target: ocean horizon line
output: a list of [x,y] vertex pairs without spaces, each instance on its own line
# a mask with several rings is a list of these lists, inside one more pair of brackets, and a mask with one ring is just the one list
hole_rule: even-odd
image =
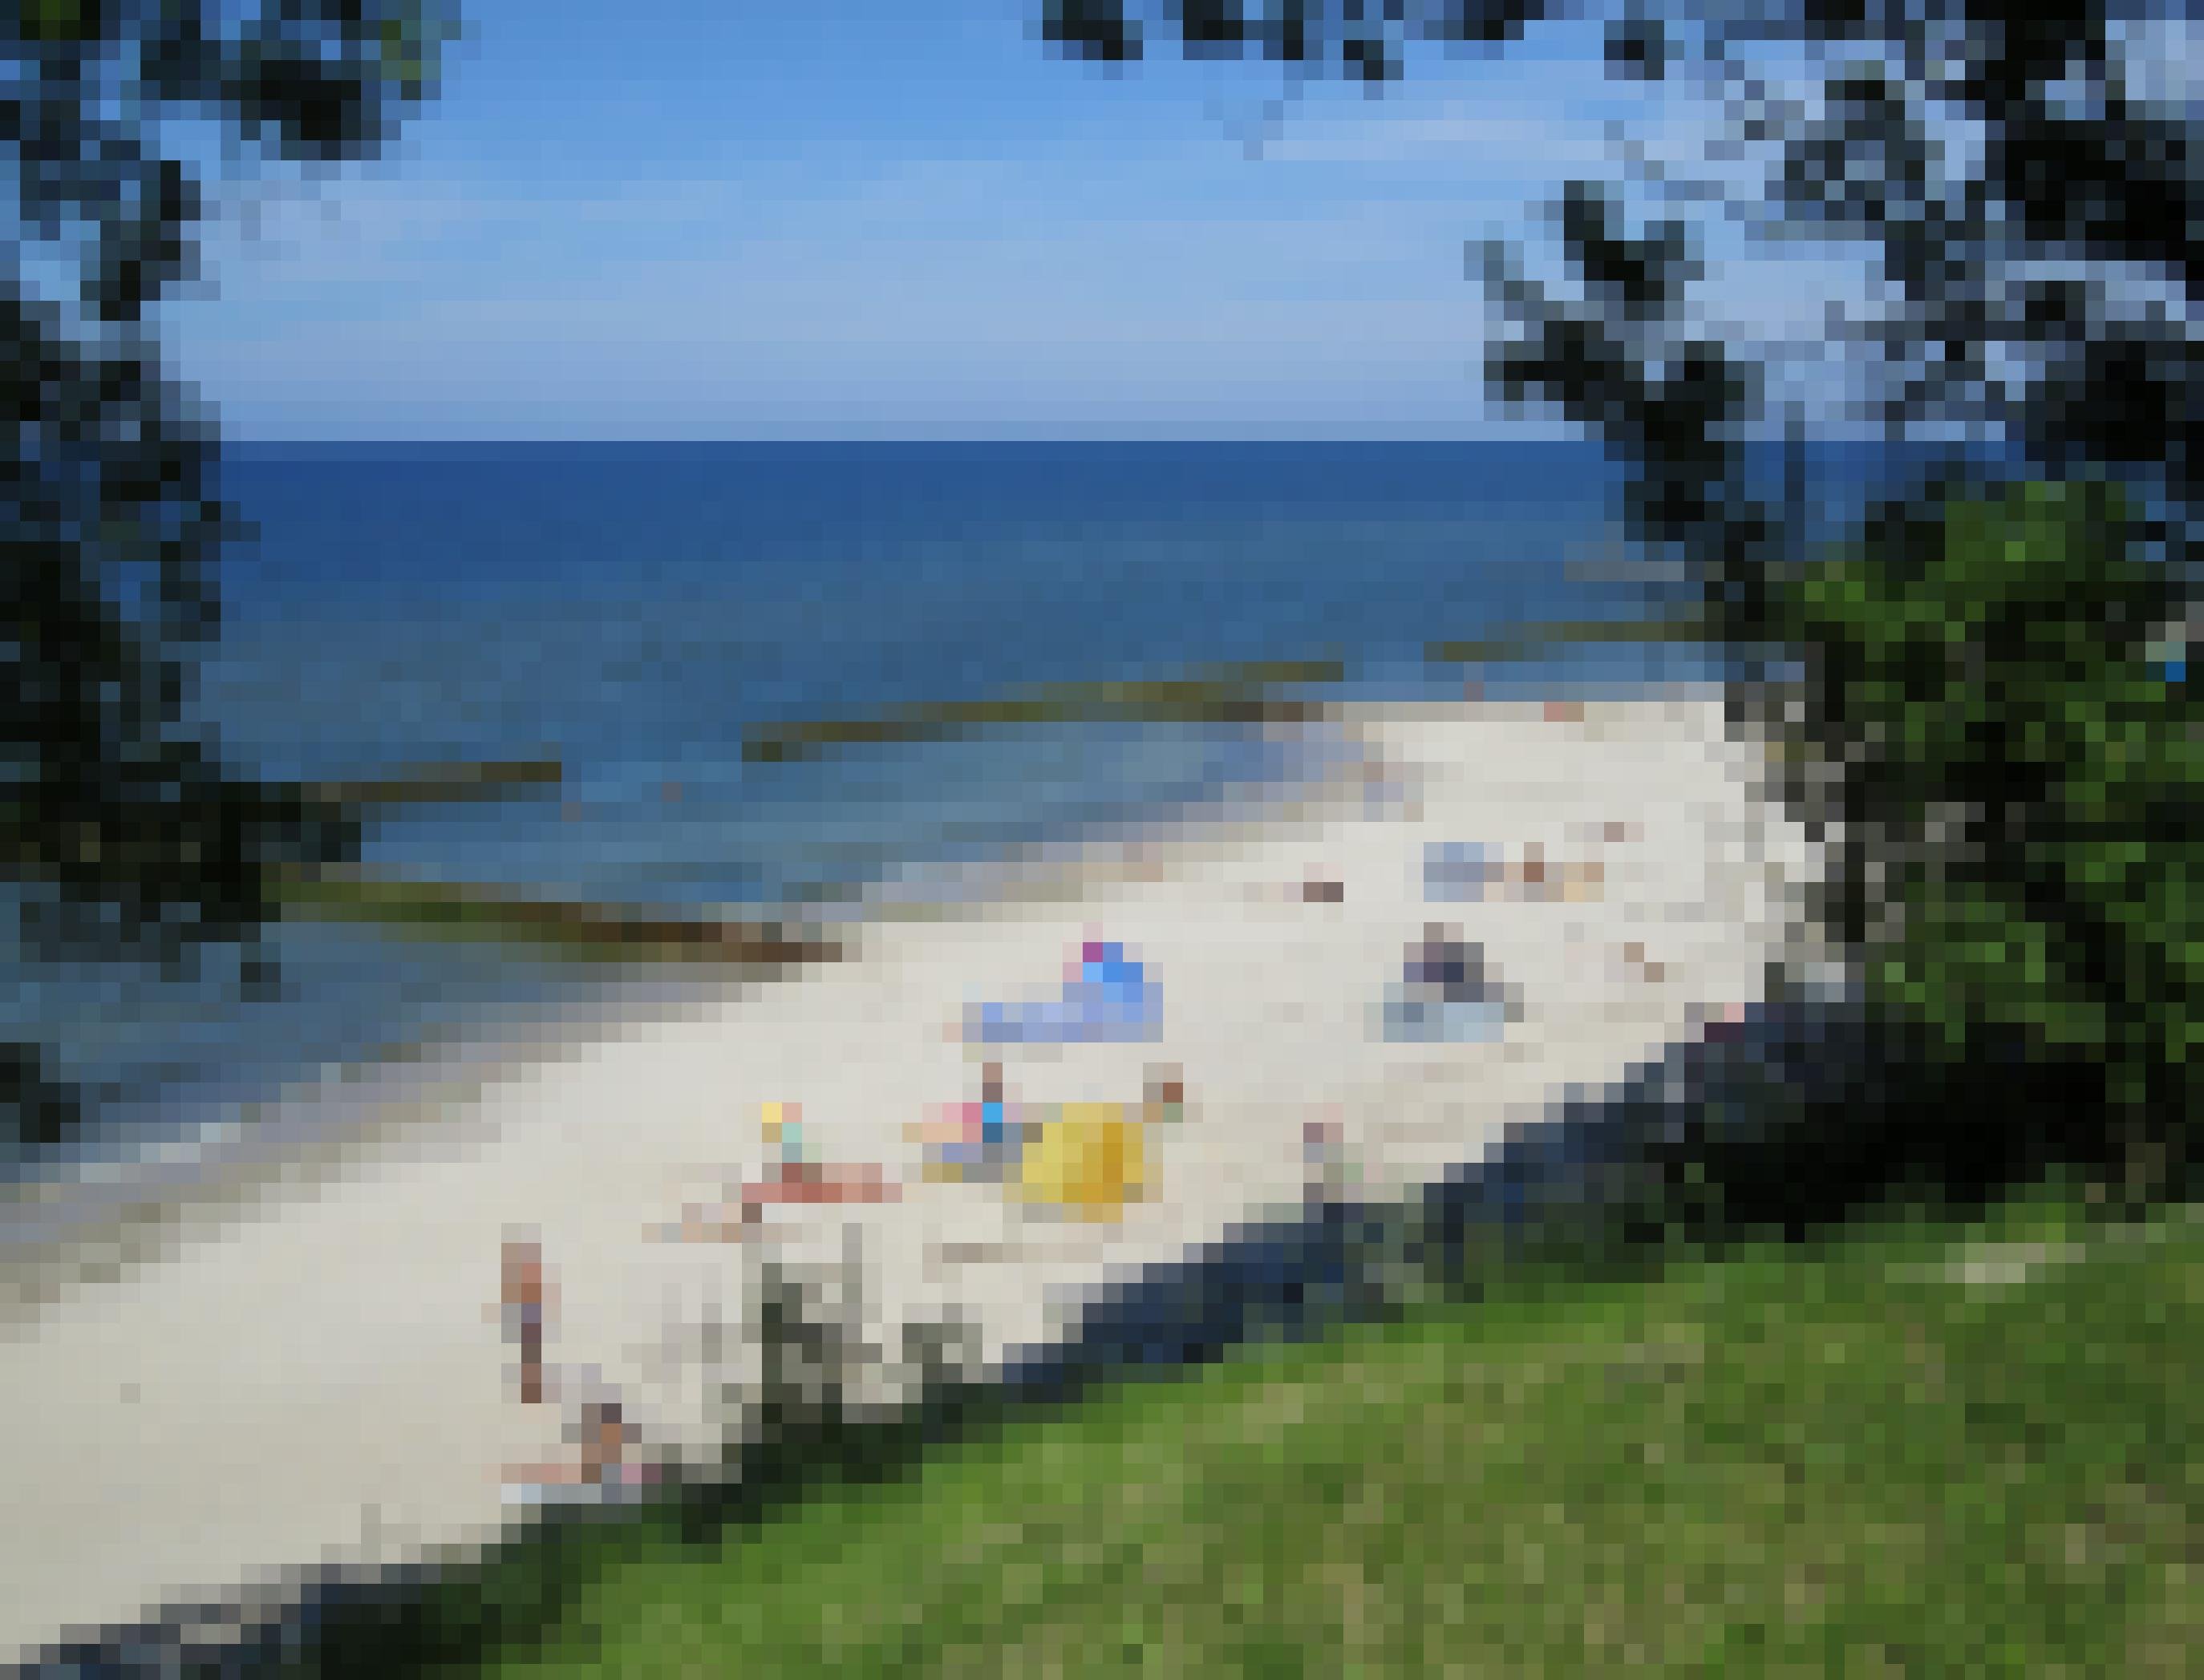
[[1498,447],[1601,449],[1598,441],[1573,437],[1508,434],[1489,436],[1315,437],[1223,436],[1193,438],[1105,435],[1101,436],[1020,435],[1000,436],[874,435],[604,437],[525,436],[405,437],[401,436],[296,437],[223,435],[219,440],[222,451],[281,452],[453,450],[1172,450],[1247,449],[1374,451],[1406,448],[1436,451]]
[[[1161,436],[1105,435],[906,435],[864,433],[838,435],[506,436],[472,435],[463,436],[296,436],[220,435],[220,447],[226,451],[471,449],[838,449],[846,448],[939,449],[1098,448],[1160,449],[1253,448],[1371,450],[1403,448],[1566,447],[1608,453],[1603,441],[1578,435],[1510,430],[1480,435]],[[1904,447],[1873,433],[1833,430],[1813,433],[1804,441],[1812,447]],[[1748,447],[1773,447],[1786,441],[1781,435],[1748,440]],[[1940,447],[1925,441],[1912,447],[1928,448]]]

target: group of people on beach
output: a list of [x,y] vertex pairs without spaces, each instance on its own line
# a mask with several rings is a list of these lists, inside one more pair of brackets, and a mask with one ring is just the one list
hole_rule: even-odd
[[[1143,1133],[1182,1118],[1185,1084],[1176,1068],[1151,1066],[1140,1102],[1035,1104],[1011,1100],[1002,1062],[990,1058],[981,1066],[978,1100],[952,1104],[909,1128],[924,1152],[927,1181],[997,1184],[1020,1198],[1088,1217],[1110,1216],[1152,1188]],[[1066,969],[1061,994],[1037,1003],[982,1005],[968,1011],[961,1032],[966,1042],[998,1045],[1151,1038],[1159,1031],[1161,992],[1143,966],[1117,943],[1087,940]],[[771,1208],[878,1204],[899,1200],[902,1188],[878,1164],[826,1164],[809,1157],[798,1103],[767,1102],[761,1121],[771,1156],[766,1171],[714,1204],[686,1206],[678,1223],[655,1233],[680,1242],[755,1240]],[[1412,944],[1383,1008],[1383,1036],[1395,1040],[1490,1037],[1512,1010],[1512,996],[1475,944],[1449,925],[1432,921]],[[652,1471],[637,1462],[638,1431],[618,1397],[601,1392],[579,1398],[569,1437],[580,1446],[577,1460],[509,1471],[509,1483],[548,1496],[560,1489],[599,1494],[643,1485]],[[545,1348],[554,1293],[540,1244],[531,1236],[515,1235],[503,1247],[501,1304],[506,1337],[518,1354],[519,1398],[524,1404],[572,1403],[578,1397],[554,1393]],[[1533,849],[1520,865],[1493,860],[1484,848],[1451,848],[1427,855],[1427,896],[1478,897],[1486,885],[1536,891],[1567,874],[1597,884],[1597,871],[1551,873]],[[1343,1132],[1336,1115],[1305,1129],[1304,1152],[1330,1194],[1343,1183]],[[1337,903],[1343,896],[1336,884],[1313,876],[1309,902]]]
[[[601,1393],[581,1396],[569,1437],[579,1448],[576,1459],[508,1468],[504,1477],[509,1494],[550,1500],[561,1493],[597,1496],[642,1486],[653,1478],[653,1468],[635,1458],[639,1435],[618,1398]],[[547,1327],[554,1293],[539,1241],[531,1237],[515,1235],[506,1239],[502,1248],[501,1304],[507,1338],[518,1351],[518,1396],[524,1405],[542,1405],[565,1397],[554,1393],[545,1359]]]
[[[1140,1103],[1027,1104],[1007,1101],[1002,1062],[992,1059],[982,1066],[979,1101],[959,1103],[909,1128],[926,1154],[928,1180],[995,1183],[1092,1217],[1106,1214],[1145,1193],[1149,1180],[1140,1128],[1177,1119],[1183,1113],[1184,1085],[1176,1068],[1152,1069]],[[775,1100],[764,1105],[761,1123],[771,1156],[767,1170],[714,1204],[687,1206],[677,1223],[655,1233],[678,1241],[744,1242],[759,1236],[772,1208],[877,1204],[900,1199],[901,1187],[877,1164],[815,1162],[807,1150],[801,1104]],[[1152,1037],[1159,1026],[1160,992],[1143,966],[1114,942],[1087,941],[1067,969],[1061,994],[1036,1003],[982,1006],[968,1013],[963,1036],[981,1043],[1069,1043]],[[533,1496],[609,1492],[647,1481],[649,1469],[637,1463],[637,1433],[618,1398],[601,1393],[581,1400],[570,1435],[579,1446],[578,1462],[518,1467],[507,1472],[508,1487]],[[504,1245],[501,1300],[506,1338],[518,1353],[518,1398],[527,1405],[574,1399],[555,1393],[545,1352],[554,1293],[539,1241],[518,1234]]]

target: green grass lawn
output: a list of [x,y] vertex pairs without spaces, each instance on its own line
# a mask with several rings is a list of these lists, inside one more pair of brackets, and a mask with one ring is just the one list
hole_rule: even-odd
[[2041,1194],[1971,1227],[1890,1220],[1819,1245],[1674,1263],[1650,1281],[1518,1281],[1506,1297],[1129,1389],[947,1449],[886,1485],[830,1487],[765,1523],[692,1547],[652,1530],[609,1548],[610,1566],[569,1598],[554,1638],[510,1671],[620,1674],[1605,1674],[1646,1665],[1671,1673],[2142,1675],[2204,1671],[2204,1221],[2188,1209],[2120,1226]]

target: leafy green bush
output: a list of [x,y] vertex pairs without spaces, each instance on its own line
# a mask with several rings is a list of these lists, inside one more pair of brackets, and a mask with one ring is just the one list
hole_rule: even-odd
[[2183,593],[2168,565],[2137,553],[2128,499],[2115,485],[2023,483],[1989,495],[1946,496],[1881,521],[1862,543],[1835,558],[1776,571],[1768,580],[1765,623],[1803,663],[1805,680],[1784,715],[1792,796],[1827,824],[1835,863],[1823,918],[1857,961],[1868,1001],[1922,1028],[1934,1056],[1952,1066],[2000,1059],[2101,1070],[2106,1112],[2130,1165],[2163,1175],[2181,1153],[2181,1115],[2204,1087],[2204,1032],[2196,1001],[2204,968],[2204,890],[2196,834],[2204,744],[2177,643]]

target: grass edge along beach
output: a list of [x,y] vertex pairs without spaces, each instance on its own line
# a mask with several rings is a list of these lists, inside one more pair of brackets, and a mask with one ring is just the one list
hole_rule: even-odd
[[[2189,1207],[2114,1219],[2070,1183],[2050,1184],[1970,1219],[1900,1205],[1816,1242],[1677,1257],[1662,1269],[1532,1263],[1488,1280],[1481,1299],[1433,1304],[1298,1347],[1256,1348],[1202,1372],[1113,1387],[1068,1411],[986,1415],[951,1439],[843,1457],[804,1488],[724,1526],[688,1529],[672,1511],[538,1534],[422,1620],[392,1624],[382,1659],[460,1657],[499,1674],[850,1673],[1593,1673],[1622,1662],[1664,1672],[1776,1672],[2183,1673],[2199,1636],[2195,1551],[2204,1491],[2193,1454],[2204,1333],[2204,1233]],[[371,1626],[338,1671],[379,1659]]]

